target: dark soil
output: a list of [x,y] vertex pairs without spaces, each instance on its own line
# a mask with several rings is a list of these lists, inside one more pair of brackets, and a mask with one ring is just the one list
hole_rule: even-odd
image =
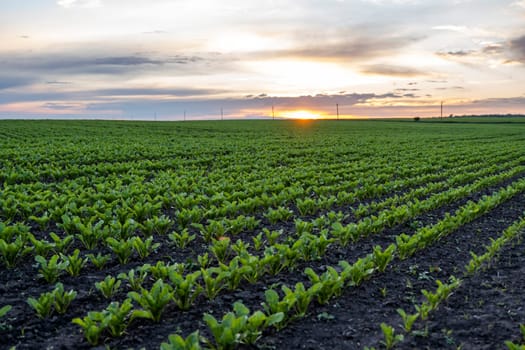
[[[413,313],[413,303],[419,304],[422,300],[421,289],[435,289],[435,279],[447,280],[450,275],[461,276],[464,266],[470,258],[470,251],[481,253],[492,237],[496,237],[524,212],[525,195],[519,195],[440,241],[430,248],[405,261],[395,261],[385,273],[375,276],[358,288],[350,288],[327,305],[313,305],[307,317],[295,322],[280,332],[265,334],[258,344],[262,348],[289,349],[359,349],[365,346],[377,346],[381,340],[380,323],[385,322],[397,327],[401,321],[396,312],[397,307]],[[502,339],[517,339],[519,335],[519,324],[524,318],[520,295],[519,263],[524,254],[504,255],[499,264],[481,275],[465,280],[460,290],[432,316],[428,324],[429,336],[408,338],[403,345],[409,348],[437,348],[463,344],[472,344],[473,348],[501,348]],[[0,276],[0,292],[2,303],[15,305],[3,321],[0,332],[0,348],[35,349],[76,349],[89,348],[78,326],[71,323],[72,318],[85,316],[89,311],[104,309],[111,301],[104,299],[93,285],[109,274],[114,276],[144,263],[136,260],[122,266],[113,260],[102,273],[87,265],[80,278],[63,275],[60,280],[67,290],[74,288],[79,294],[65,315],[55,315],[45,320],[38,319],[30,308],[19,301],[53,289],[37,278],[32,262],[26,262],[14,270],[3,270]],[[236,291],[224,293],[210,302],[202,296],[188,312],[182,312],[172,305],[167,308],[160,323],[143,320],[134,320],[123,337],[115,339],[105,339],[105,345],[118,349],[135,348],[155,349],[173,333],[186,335],[198,328],[204,336],[210,337],[202,320],[203,313],[208,312],[218,317],[231,310],[232,303],[240,299],[252,310],[260,309],[265,290],[270,284],[278,289],[280,284],[290,285],[308,280],[302,272],[307,266],[319,272],[341,260],[353,261],[369,252],[375,244],[385,246],[392,242],[393,237],[401,232],[412,233],[418,226],[431,224],[443,217],[446,212],[452,212],[468,200],[475,200],[498,189],[494,187],[452,204],[422,215],[411,222],[386,230],[380,235],[371,236],[345,248],[334,246],[322,260],[300,264],[295,270],[274,276],[266,276],[260,281],[252,285],[245,283]],[[181,262],[203,252],[200,244],[196,249],[171,252],[163,250],[162,255],[149,258],[152,262],[160,259]],[[128,290],[125,288],[111,299],[118,302],[124,299]],[[497,329],[498,341],[490,335],[490,329]]]
[[[365,345],[378,347],[383,336],[379,326],[381,321],[394,326],[400,332],[402,322],[395,309],[402,308],[408,313],[415,313],[414,304],[420,304],[423,298],[420,289],[434,290],[436,286],[435,279],[446,281],[451,275],[462,277],[465,264],[470,260],[470,251],[481,254],[484,246],[523,214],[525,196],[521,195],[505,203],[486,215],[466,225],[430,248],[412,258],[394,263],[385,273],[366,282],[359,288],[351,289],[327,305],[312,308],[310,315],[278,333],[269,335],[261,341],[262,347],[281,349],[362,349]],[[449,299],[448,306],[432,315],[428,333],[433,337],[408,339],[401,347],[413,349],[455,348],[461,344],[466,348],[477,349],[483,348],[490,349],[503,348],[503,340],[519,338],[519,323],[524,321],[523,297],[519,294],[524,283],[519,274],[523,271],[524,254],[522,243],[509,258],[504,251],[501,262],[481,275],[465,280],[460,290]],[[445,330],[453,330],[454,343],[446,344],[448,334]],[[493,337],[490,331],[498,333],[498,337]],[[466,315],[471,315],[470,319],[461,319]]]

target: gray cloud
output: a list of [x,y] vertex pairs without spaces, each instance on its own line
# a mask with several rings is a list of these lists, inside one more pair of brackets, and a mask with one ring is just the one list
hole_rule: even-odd
[[0,90],[4,90],[7,89],[20,87],[25,86],[32,84],[35,80],[34,78],[26,76],[20,75],[21,76],[15,75],[1,75],[0,73]]
[[77,103],[64,103],[48,102],[44,104],[43,103],[42,107],[47,109],[58,110],[78,110],[83,108],[85,104]]
[[140,96],[147,96],[149,98],[157,96],[160,97],[183,98],[206,98],[211,96],[230,92],[226,90],[200,89],[186,88],[171,88],[167,89],[155,88],[116,88],[114,89],[82,90],[83,91],[58,91],[36,92],[5,92],[0,95],[0,103],[38,101],[44,102],[49,101],[65,101],[102,100],[110,98],[127,99],[140,99]]
[[51,85],[67,85],[72,84],[72,82],[66,81],[61,81],[53,80],[51,81],[46,81],[46,84]]
[[405,77],[409,77],[426,76],[430,74],[425,71],[419,69],[408,67],[395,65],[381,64],[376,64],[374,65],[367,65],[362,67],[361,72],[366,74],[381,75],[390,76]]
[[225,114],[235,113],[241,110],[263,110],[271,111],[272,105],[277,111],[300,108],[320,109],[333,110],[335,105],[348,108],[373,100],[412,98],[417,97],[412,94],[387,93],[385,94],[363,93],[327,94],[308,95],[288,97],[267,96],[269,95],[262,93],[261,94],[235,98],[212,98],[177,100],[169,100],[153,101],[146,99],[135,99],[124,101],[99,102],[89,104],[86,110],[97,113],[105,111],[122,111],[122,115],[129,116],[150,118],[155,113],[162,117],[163,115],[180,117],[185,110],[189,116],[219,117],[221,107]]
[[525,63],[525,35],[522,36],[511,40],[510,45],[511,49],[516,56],[516,60],[520,61],[521,63]]
[[103,65],[122,66],[149,65],[159,65],[165,63],[160,60],[156,60],[144,57],[136,56],[121,56],[119,57],[113,57],[95,58],[92,62],[87,61],[87,64]]
[[461,86],[452,86],[450,87],[438,87],[434,89],[436,90],[464,90],[465,88]]
[[456,50],[458,51],[439,52],[438,51],[437,55],[445,57],[465,57],[469,56],[476,55],[478,52],[474,50]]
[[[248,55],[254,58],[270,59],[273,58],[295,58],[317,60],[331,60],[350,63],[358,62],[372,58],[381,57],[397,51],[402,48],[422,39],[422,36],[391,36],[383,34],[375,36],[372,32],[356,36],[354,29],[346,28],[338,30],[319,32],[295,33],[293,39],[295,43],[293,48],[285,50],[273,50],[254,52]],[[360,32],[366,32],[366,29],[360,28]]]
[[93,95],[106,96],[160,96],[185,97],[206,96],[228,92],[230,91],[225,90],[202,89],[182,88],[171,88],[167,89],[151,88],[118,88],[114,89],[107,89],[95,90],[91,92]]

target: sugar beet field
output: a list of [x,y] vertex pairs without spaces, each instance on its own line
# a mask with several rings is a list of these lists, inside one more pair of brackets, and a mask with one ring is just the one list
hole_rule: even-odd
[[451,123],[436,121],[228,121],[202,122],[0,121],[0,348],[5,349],[385,349],[524,349],[525,315],[523,292],[525,288],[525,120],[517,119],[455,119]]

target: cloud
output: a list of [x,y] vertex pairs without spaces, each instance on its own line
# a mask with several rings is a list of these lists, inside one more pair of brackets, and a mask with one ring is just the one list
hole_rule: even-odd
[[366,74],[377,75],[391,76],[402,77],[409,77],[426,76],[430,74],[425,71],[419,69],[408,67],[395,65],[383,64],[375,64],[373,65],[367,65],[362,67],[361,72]]
[[152,59],[138,56],[122,56],[120,57],[110,57],[96,58],[91,62],[88,61],[88,64],[103,65],[122,66],[145,65],[157,65],[165,63],[163,61],[157,60]]
[[[333,32],[328,31],[315,33],[308,32],[304,33],[300,32],[295,34],[291,48],[279,50],[269,50],[253,52],[248,54],[251,58],[258,59],[291,58],[305,60],[322,60],[335,61],[343,63],[353,63],[385,56],[397,52],[403,48],[423,39],[423,36],[414,36],[386,35],[383,33],[380,35],[374,35],[374,29],[370,29],[370,33],[356,35],[354,29],[347,28],[336,30]],[[366,32],[369,28],[361,28],[360,32]]]
[[448,87],[438,87],[434,89],[437,90],[443,90],[441,91],[450,90],[464,90],[465,88],[461,86],[452,86]]
[[152,31],[147,31],[142,33],[142,34],[151,35],[161,35],[168,34],[168,32],[163,30],[154,30]]
[[84,108],[86,106],[82,103],[62,103],[48,102],[44,104],[43,103],[42,107],[47,109],[58,110],[80,110]]
[[219,116],[221,108],[226,115],[243,111],[256,111],[263,114],[271,110],[272,106],[278,111],[298,109],[328,110],[333,111],[336,105],[347,108],[364,104],[370,101],[380,101],[386,99],[416,98],[413,94],[388,93],[384,94],[366,93],[322,94],[284,97],[280,96],[270,96],[261,92],[261,94],[230,98],[213,98],[209,97],[174,100],[161,100],[135,99],[115,101],[101,101],[88,104],[86,110],[98,113],[105,111],[121,111],[122,115],[150,118],[154,111],[160,116],[166,115],[180,117],[185,110],[188,115],[210,117]]
[[182,75],[198,71],[200,75],[213,71],[214,65],[231,64],[224,58],[210,54],[207,58],[195,55],[189,55],[179,54],[155,57],[148,55],[127,54],[123,55],[102,55],[65,52],[57,53],[42,53],[30,55],[7,55],[2,63],[4,69],[44,77],[50,74],[57,76],[57,80],[70,80],[72,75],[125,75],[149,73],[158,74],[173,74]]
[[52,81],[46,81],[46,84],[51,85],[67,85],[72,84],[72,82],[64,81],[60,81],[54,80]]
[[517,60],[521,62],[521,63],[525,63],[525,35],[522,36],[514,39],[510,41],[510,47]]
[[26,86],[32,84],[35,80],[34,78],[26,76],[8,75],[1,75],[0,73],[0,90],[5,90],[7,89],[21,87]]
[[509,63],[525,63],[525,35],[505,41],[497,42],[486,42],[482,44],[483,46],[478,49],[472,50],[461,50],[441,52],[436,52],[437,55],[443,58],[452,60],[471,65],[475,63],[478,67],[482,67],[486,66],[487,60],[498,61],[502,64]]
[[493,55],[503,54],[505,50],[505,46],[503,44],[497,43],[493,43],[485,46],[482,50],[482,51],[484,54]]
[[476,50],[456,50],[458,51],[439,52],[437,54],[438,56],[447,57],[465,57],[475,55],[478,53]]
[[58,0],[56,5],[66,8],[80,7],[83,8],[91,8],[98,7],[102,6],[102,1],[100,0]]
[[117,88],[113,89],[102,89],[89,92],[95,96],[109,96],[107,97],[116,96],[159,96],[182,97],[189,97],[206,96],[222,94],[230,91],[225,90],[202,89],[188,88],[168,88],[164,89],[156,88]]
[[519,7],[525,9],[525,0],[519,0],[521,1],[516,1],[511,4],[511,6]]

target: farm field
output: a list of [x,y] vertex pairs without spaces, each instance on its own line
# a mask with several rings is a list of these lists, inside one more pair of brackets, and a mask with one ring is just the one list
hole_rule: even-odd
[[130,122],[104,121],[0,121],[0,348],[4,349],[142,349],[414,349],[518,349],[525,341],[525,315],[522,292],[525,287],[525,119],[475,119],[449,123],[434,121],[278,121]]

